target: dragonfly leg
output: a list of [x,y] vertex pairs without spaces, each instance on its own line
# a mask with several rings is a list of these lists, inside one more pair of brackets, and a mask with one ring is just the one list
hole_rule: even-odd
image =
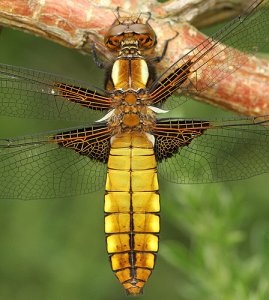
[[169,42],[176,38],[177,37],[179,33],[177,31],[176,33],[172,38],[165,40],[165,41],[164,45],[163,50],[160,56],[157,56],[151,59],[150,58],[150,62],[158,63],[163,59],[166,54],[168,47]]

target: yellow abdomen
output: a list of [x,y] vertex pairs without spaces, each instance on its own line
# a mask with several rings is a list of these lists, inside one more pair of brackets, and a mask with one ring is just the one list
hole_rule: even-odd
[[160,225],[160,219],[159,215],[160,207],[158,189],[159,190],[156,167],[156,161],[152,144],[144,133],[133,133],[118,134],[112,138],[110,154],[108,164],[108,170],[106,186],[105,205],[105,230],[107,242],[107,250],[109,254],[112,269],[121,283],[122,283],[128,294],[138,294],[142,293],[143,286],[151,274],[155,261],[155,256],[158,248]]

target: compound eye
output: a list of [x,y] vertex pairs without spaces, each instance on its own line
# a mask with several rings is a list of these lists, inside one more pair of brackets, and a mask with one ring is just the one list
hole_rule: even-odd
[[119,50],[120,46],[121,46],[122,36],[110,36],[107,40],[105,44],[106,44],[107,48],[111,49],[112,50]]
[[154,45],[154,41],[153,40],[150,36],[146,35],[140,35],[138,39],[140,43],[140,46],[143,48],[149,48],[153,46]]

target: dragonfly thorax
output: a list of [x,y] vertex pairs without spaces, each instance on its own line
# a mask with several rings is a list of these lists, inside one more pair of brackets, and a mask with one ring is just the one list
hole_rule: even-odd
[[147,85],[149,78],[149,71],[147,63],[143,58],[133,58],[131,59],[123,57],[125,58],[120,58],[115,61],[112,68],[111,76],[112,84],[115,90],[122,90],[124,91],[130,89],[135,90],[144,89]]
[[109,115],[108,124],[110,128],[115,128],[116,132],[123,132],[130,129],[136,131],[136,130],[149,132],[156,121],[156,112],[152,109],[147,100],[147,95],[141,91],[128,90],[124,93],[120,95],[116,95],[114,99],[114,107],[113,114]]
[[132,37],[125,38],[127,39],[122,40],[118,58],[127,58],[131,59],[136,58],[142,58],[141,53],[141,52],[139,49],[139,44],[138,40]]

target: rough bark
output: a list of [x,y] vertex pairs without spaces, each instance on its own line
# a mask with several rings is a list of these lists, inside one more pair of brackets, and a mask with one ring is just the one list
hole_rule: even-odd
[[[218,0],[214,1],[194,0],[179,1],[173,0],[162,3],[156,1],[136,0],[125,1],[121,0],[94,1],[88,0],[22,0],[18,1],[10,0],[0,0],[0,24],[19,29],[41,36],[68,47],[77,49],[83,53],[87,54],[91,52],[91,41],[97,42],[97,49],[105,54],[101,41],[107,29],[115,19],[115,7],[121,7],[122,12],[152,12],[152,18],[150,22],[157,34],[159,42],[157,50],[161,51],[164,41],[178,32],[179,36],[170,42],[166,57],[160,66],[160,71],[165,70],[172,62],[194,47],[206,37],[189,23],[194,23],[198,27],[211,24],[235,15],[242,11],[252,0]],[[239,70],[220,82],[215,89],[210,89],[199,96],[200,100],[228,109],[233,110],[241,114],[256,115],[269,113],[269,104],[266,96],[269,92],[269,65],[268,61],[249,56],[245,65]]]

